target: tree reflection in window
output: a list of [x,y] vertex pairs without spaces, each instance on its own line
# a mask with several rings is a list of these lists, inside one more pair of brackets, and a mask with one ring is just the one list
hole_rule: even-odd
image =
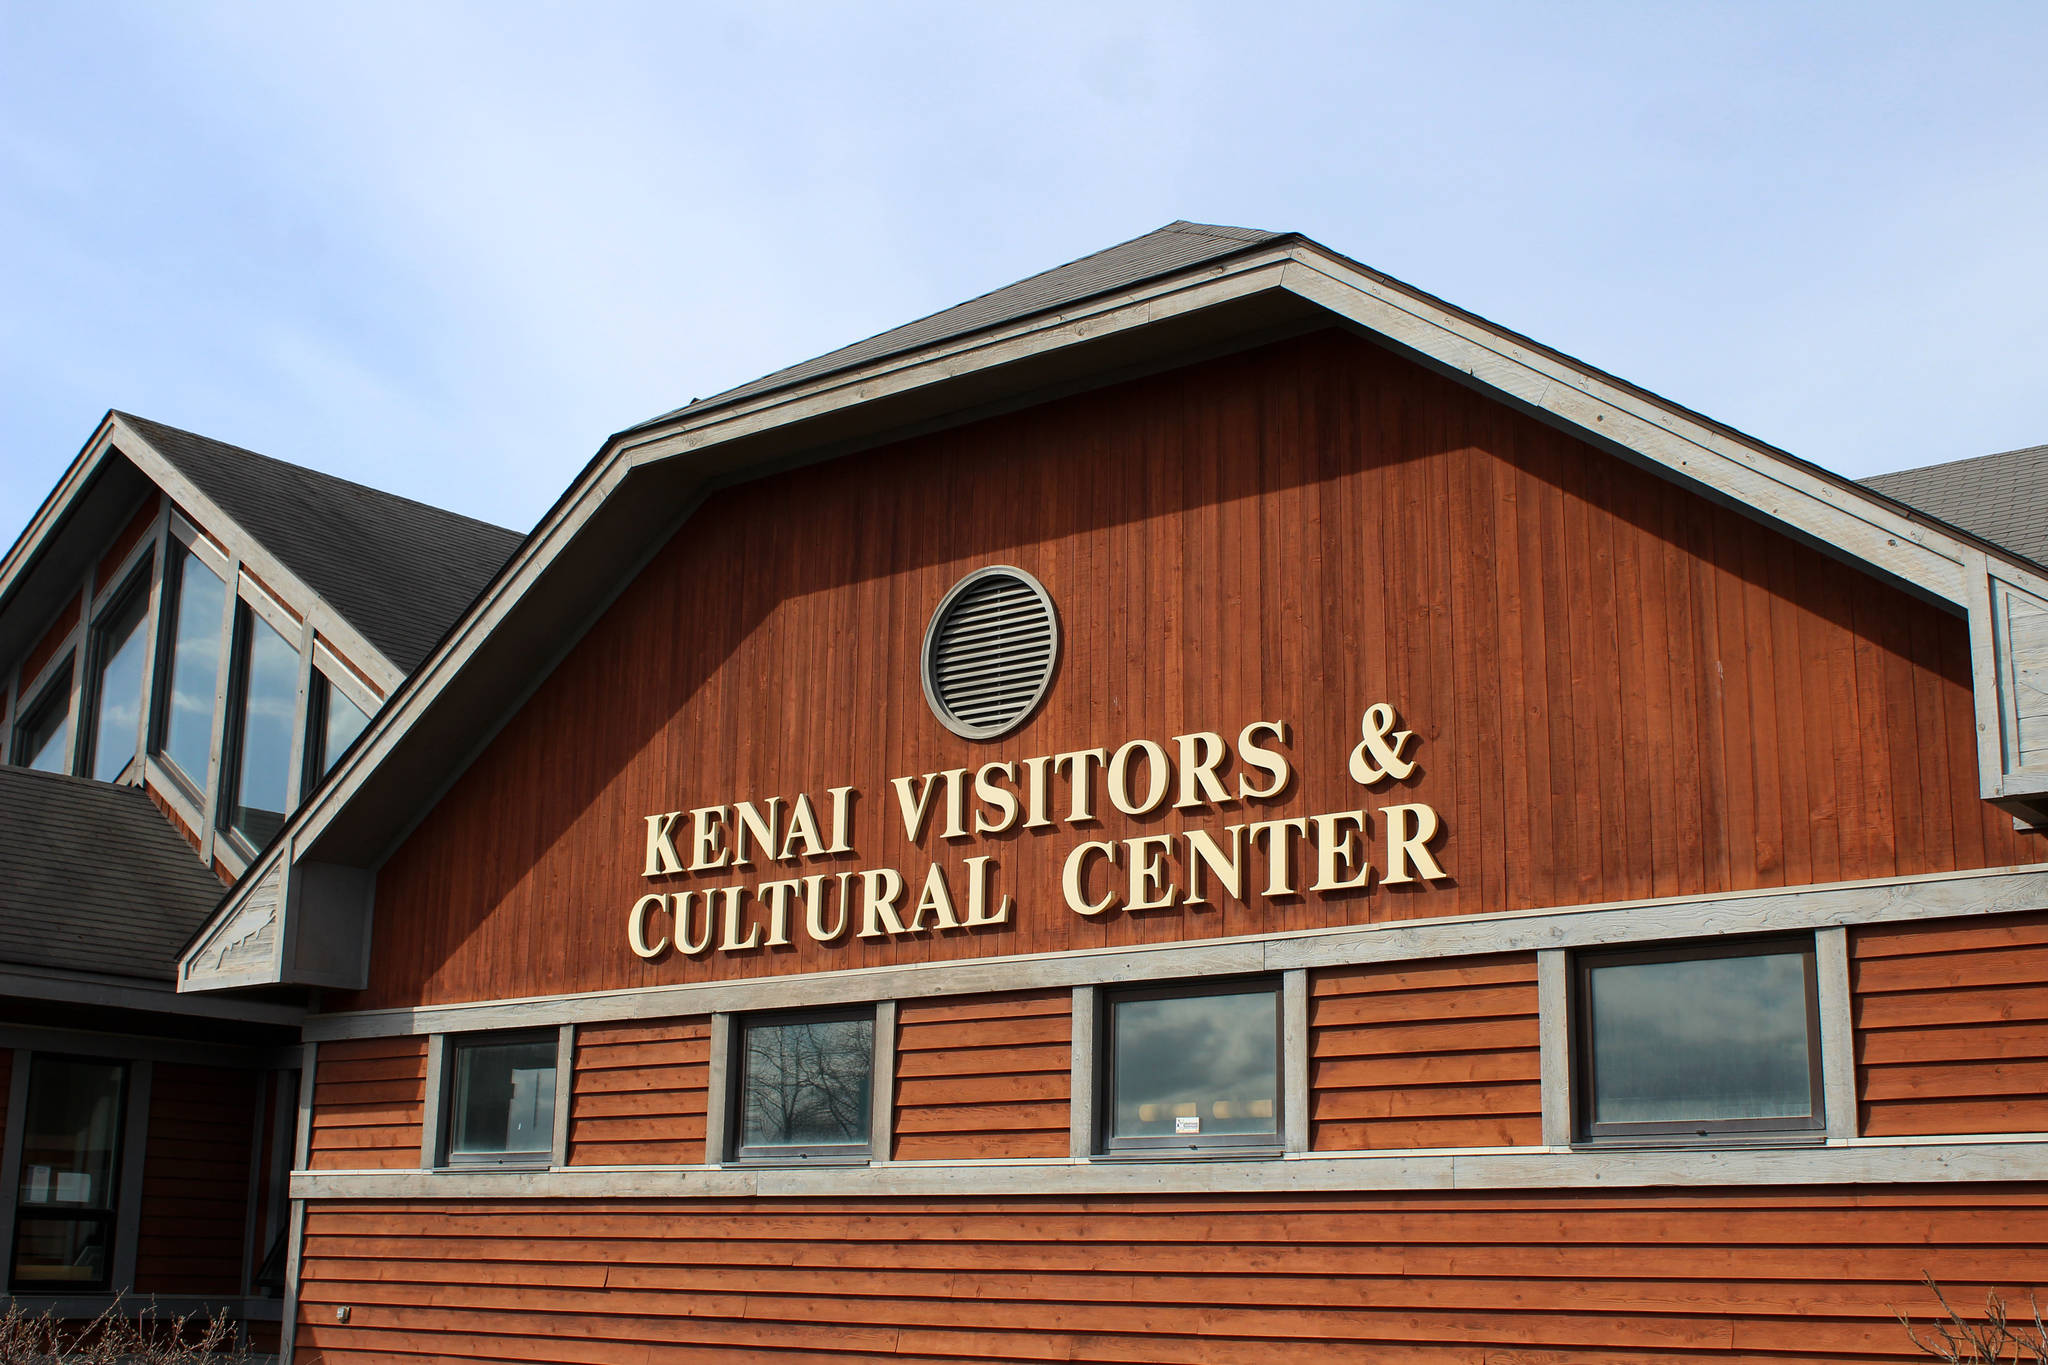
[[865,1150],[869,1142],[874,1048],[872,1016],[746,1024],[742,1059],[740,1155]]

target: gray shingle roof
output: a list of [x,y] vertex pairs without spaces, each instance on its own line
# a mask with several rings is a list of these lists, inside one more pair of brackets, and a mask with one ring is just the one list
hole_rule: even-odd
[[10,767],[0,767],[0,950],[0,962],[166,981],[174,980],[179,950],[219,903],[226,890],[140,788]]
[[398,668],[411,674],[524,539],[519,533],[121,412],[119,416],[243,528],[346,619]]
[[1295,234],[1177,221],[1162,228],[1025,279],[924,318],[674,410],[640,425],[665,421],[689,409],[732,402],[888,356],[995,327],[1184,268],[1198,265]]
[[1864,485],[2038,564],[2048,565],[2048,444],[1886,474],[1863,480]]

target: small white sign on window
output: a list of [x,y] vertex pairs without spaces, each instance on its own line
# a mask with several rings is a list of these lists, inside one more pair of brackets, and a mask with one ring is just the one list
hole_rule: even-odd
[[1199,1116],[1175,1116],[1175,1135],[1182,1135],[1199,1134],[1201,1121]]

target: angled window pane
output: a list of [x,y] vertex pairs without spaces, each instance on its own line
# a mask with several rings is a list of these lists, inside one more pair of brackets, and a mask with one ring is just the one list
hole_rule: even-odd
[[1109,1021],[1113,1094],[1107,1139],[1111,1146],[1137,1139],[1138,1145],[1201,1145],[1215,1139],[1278,1141],[1278,992],[1268,985],[1239,992],[1174,995],[1146,994],[1110,1000]]
[[23,1137],[11,1274],[15,1287],[57,1290],[104,1288],[110,1269],[109,1247],[123,1117],[126,1070],[122,1064],[40,1055],[31,1062]]
[[69,738],[69,702],[71,671],[67,666],[26,710],[16,732],[13,761],[20,766],[50,772],[65,772]]
[[96,651],[98,674],[93,691],[95,714],[92,755],[92,776],[101,781],[115,781],[135,756],[139,731],[148,595],[145,584],[133,587],[96,629]]
[[286,812],[298,679],[298,652],[269,624],[245,606],[239,608],[241,622],[239,664],[234,797],[229,807],[229,827],[253,848],[262,849],[281,828]]
[[450,1046],[454,1056],[449,1157],[452,1162],[502,1160],[546,1160],[552,1152],[556,1082],[557,1041],[550,1036],[501,1041],[456,1042]]
[[367,726],[370,717],[353,703],[345,693],[316,672],[316,686],[321,696],[321,723],[316,760],[312,767],[323,778]]
[[197,790],[205,787],[213,734],[214,705],[220,677],[222,615],[225,605],[225,584],[196,555],[182,551],[172,572],[173,592],[167,677],[162,692],[159,751]]
[[773,1155],[780,1151],[865,1150],[869,1141],[874,1050],[873,1016],[805,1021],[748,1023],[745,1028],[740,1103],[740,1155]]

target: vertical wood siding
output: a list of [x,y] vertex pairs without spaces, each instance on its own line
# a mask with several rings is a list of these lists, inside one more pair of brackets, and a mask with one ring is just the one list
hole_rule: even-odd
[[577,1029],[572,1085],[568,1160],[570,1164],[695,1164],[705,1160],[709,1021],[703,1017],[668,1021],[584,1025]]
[[241,1291],[254,1129],[263,1072],[157,1063],[152,1077],[134,1288],[142,1292],[234,1295]]
[[420,1165],[427,1040],[418,1036],[321,1043],[317,1054],[309,1164],[312,1169],[410,1168]]
[[1311,1147],[1320,1150],[1541,1145],[1536,965],[1534,954],[1511,954],[1420,963],[1321,970],[1310,974]]
[[1976,921],[1952,920],[1851,930],[1850,943],[1861,1132],[1870,1136],[2048,1131],[2048,913]]
[[[1092,392],[719,491],[650,562],[379,872],[370,990],[331,1001],[338,1010],[497,998],[1224,936],[2043,861],[2048,844],[1978,798],[1966,628],[1960,618],[1362,340],[1331,331]],[[778,947],[641,961],[625,945],[625,913],[636,897],[796,875],[785,867],[641,877],[646,815],[711,803],[793,797],[856,786],[855,850],[800,870],[897,867],[916,890],[927,867],[987,852],[1017,911],[1002,929]],[[1443,815],[1439,853],[1453,883],[1266,898],[1255,875],[1243,900],[1083,920],[1060,900],[1061,865],[1075,843],[1394,803],[1425,800]],[[890,778],[1205,730],[1234,735],[1261,718],[1286,721],[1297,780],[1277,801],[1127,818],[1100,802],[1100,823],[954,842],[904,837]],[[996,562],[1034,573],[1055,599],[1065,638],[1047,699],[1018,733],[990,744],[958,739],[930,716],[919,688],[918,654],[931,610],[963,573]],[[1382,700],[1418,733],[1416,776],[1366,793],[1345,770],[1364,708]]]
[[1363,1194],[1339,1197],[1073,1200],[315,1203],[307,1215],[297,1361],[330,1365],[450,1358],[606,1365],[614,1361],[846,1359],[1374,1362],[1646,1363],[1921,1360],[1892,1314],[1932,1308],[1920,1277],[1934,1274],[1959,1305],[1982,1305],[1987,1286],[2025,1303],[2024,1287],[2048,1282],[2043,1188],[1976,1185],[1620,1193]]
[[896,1054],[894,1157],[901,1160],[1063,1157],[1069,1150],[1071,1067],[1071,994],[1063,990],[899,1003]]

